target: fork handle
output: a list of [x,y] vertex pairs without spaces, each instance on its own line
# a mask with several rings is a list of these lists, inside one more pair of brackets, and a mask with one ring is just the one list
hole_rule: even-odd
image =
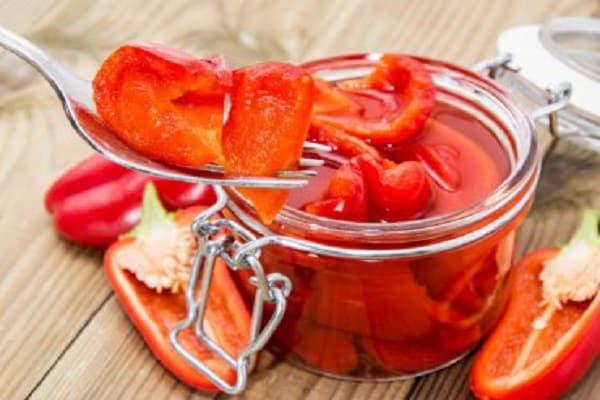
[[56,75],[64,72],[56,68],[56,62],[42,50],[31,42],[23,37],[12,32],[0,26],[0,46],[22,59],[32,66],[51,83],[57,79]]
[[1,47],[14,54],[36,69],[52,87],[63,103],[67,101],[67,90],[76,95],[77,98],[86,100],[82,103],[89,109],[94,109],[91,100],[89,83],[77,76],[37,46],[25,38],[17,34],[0,26],[0,47]]

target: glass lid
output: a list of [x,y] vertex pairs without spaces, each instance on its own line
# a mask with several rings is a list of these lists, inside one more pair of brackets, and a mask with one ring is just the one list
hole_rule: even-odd
[[531,109],[541,108],[548,103],[548,90],[564,83],[570,84],[570,103],[561,113],[555,135],[572,140],[583,146],[600,151],[600,19],[568,17],[551,20],[541,25],[529,25],[513,27],[501,33],[498,39],[498,47],[501,53],[510,53],[519,73],[513,74],[503,74],[499,78],[500,82],[509,89],[524,103]]

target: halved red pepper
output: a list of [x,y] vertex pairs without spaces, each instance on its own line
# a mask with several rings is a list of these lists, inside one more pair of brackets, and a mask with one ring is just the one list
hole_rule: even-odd
[[94,97],[98,112],[103,121],[130,147],[149,157],[173,164],[192,167],[200,166],[213,162],[222,163],[221,145],[220,140],[223,121],[224,96],[231,88],[231,73],[221,57],[199,59],[178,50],[156,45],[139,44],[120,47],[103,62],[93,81]]
[[82,161],[61,175],[46,192],[45,201],[46,208],[52,215],[56,230],[64,236],[80,244],[95,246],[107,246],[116,240],[118,236],[130,230],[139,221],[143,188],[151,180],[157,187],[161,198],[168,209],[173,210],[191,206],[212,204],[216,198],[210,186],[159,179],[149,175],[127,169],[96,154]]
[[[169,215],[159,202],[154,186],[150,185],[145,190],[143,216],[141,222],[134,230],[110,247],[105,255],[104,267],[106,276],[125,311],[153,353],[164,366],[179,379],[191,387],[206,391],[215,391],[216,387],[201,373],[197,371],[170,346],[169,333],[176,323],[186,317],[185,297],[183,293],[189,274],[193,255],[198,245],[189,228],[190,223],[205,208],[194,207]],[[205,316],[204,326],[208,335],[234,357],[248,344],[250,323],[249,313],[223,261],[219,259],[216,263]],[[181,332],[179,338],[184,348],[227,381],[233,384],[236,372],[223,360],[217,357],[214,352],[200,344],[194,333],[193,327]]]
[[[307,135],[313,105],[314,87],[311,75],[302,68],[279,62],[268,62],[250,66],[234,71],[233,78],[233,91],[231,97],[231,110],[223,131],[222,142],[226,171],[231,174],[263,176],[271,176],[282,170],[297,169]],[[242,188],[238,189],[254,206],[261,219],[269,224],[288,199],[289,191],[284,190]]]
[[471,387],[476,397],[483,399],[555,399],[574,385],[583,375],[600,352],[600,298],[598,294],[600,282],[600,211],[586,211],[581,226],[567,246],[562,249],[542,249],[528,254],[513,270],[513,283],[508,307],[504,315],[476,357],[470,376]]
[[385,53],[380,59],[373,72],[361,81],[353,81],[350,91],[360,95],[369,96],[369,91],[375,90],[379,102],[383,93],[391,94],[386,100],[385,114],[369,115],[365,112],[356,112],[352,110],[346,113],[332,113],[328,111],[317,113],[314,117],[315,123],[332,125],[354,135],[375,143],[391,144],[403,141],[413,136],[422,129],[430,115],[435,101],[435,88],[428,71],[420,62],[410,57]]

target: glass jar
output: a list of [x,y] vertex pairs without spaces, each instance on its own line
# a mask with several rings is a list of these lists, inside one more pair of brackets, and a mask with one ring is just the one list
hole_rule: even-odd
[[[511,165],[509,174],[496,190],[487,197],[457,212],[420,220],[391,223],[359,223],[327,219],[286,207],[268,227],[261,223],[252,209],[235,190],[229,190],[228,215],[260,238],[277,237],[283,239],[262,247],[260,260],[266,273],[279,272],[291,279],[293,290],[287,300],[285,316],[270,343],[270,349],[299,365],[320,373],[344,378],[380,380],[413,377],[443,367],[461,358],[473,348],[497,321],[505,305],[508,273],[513,260],[515,231],[531,206],[539,172],[536,137],[533,123],[505,90],[492,81],[473,72],[444,62],[419,58],[432,74],[437,88],[437,101],[447,103],[465,112],[485,125],[503,146]],[[380,54],[357,54],[314,61],[303,65],[326,80],[336,80],[363,76],[370,73]],[[254,289],[243,274],[239,283],[251,298]],[[304,245],[294,245],[295,239],[300,239]]]

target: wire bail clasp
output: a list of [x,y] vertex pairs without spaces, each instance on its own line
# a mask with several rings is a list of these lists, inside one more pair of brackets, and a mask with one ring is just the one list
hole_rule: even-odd
[[531,112],[530,117],[535,121],[544,117],[548,116],[548,129],[554,138],[559,138],[560,132],[558,116],[558,112],[568,106],[571,97],[572,87],[569,82],[561,82],[551,86],[546,89],[547,95],[547,104]]
[[520,71],[520,67],[514,62],[513,55],[509,53],[504,53],[492,58],[483,60],[472,66],[472,69],[478,73],[487,75],[491,80],[496,80],[506,71],[517,73]]
[[[278,273],[265,274],[259,259],[261,250],[243,250],[242,244],[257,240],[254,235],[235,221],[219,217],[219,213],[227,206],[228,196],[221,187],[213,186],[217,197],[215,204],[197,216],[190,229],[198,239],[199,245],[195,254],[189,279],[185,292],[186,308],[187,312],[185,319],[179,322],[169,333],[170,343],[174,350],[193,367],[204,375],[222,391],[229,394],[239,394],[246,386],[248,373],[252,369],[256,355],[267,343],[283,318],[286,308],[286,299],[292,288],[291,281],[283,275]],[[204,327],[204,320],[215,264],[218,258],[222,259],[231,270],[251,269],[255,275],[249,281],[256,289],[252,312],[248,346],[236,357],[225,350],[208,335]],[[196,338],[236,371],[236,380],[233,385],[225,380],[183,347],[179,340],[180,332],[193,327]],[[272,315],[261,330],[264,302],[275,304]]]
[[[572,85],[566,81],[551,85],[545,89],[547,98],[546,103],[530,113],[530,117],[534,122],[546,117],[548,118],[547,126],[554,139],[559,138],[561,134],[559,126],[559,112],[567,107],[570,101],[572,90]],[[505,72],[519,73],[521,69],[515,62],[512,53],[503,53],[493,58],[481,61],[471,68],[477,72],[486,75],[493,80],[498,80]]]

